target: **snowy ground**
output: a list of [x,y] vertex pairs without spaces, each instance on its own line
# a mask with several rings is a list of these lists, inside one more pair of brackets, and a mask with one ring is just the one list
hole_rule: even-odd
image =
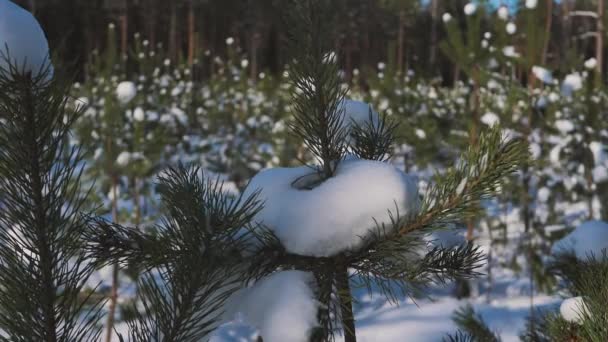
[[[530,296],[519,296],[508,298],[493,299],[489,304],[482,298],[471,300],[459,300],[446,296],[431,301],[426,299],[417,301],[407,300],[396,305],[388,303],[378,305],[365,305],[356,312],[358,342],[390,342],[406,340],[420,342],[441,341],[449,333],[454,333],[456,328],[451,319],[452,313],[460,307],[471,303],[492,329],[499,332],[504,342],[519,341],[518,336],[524,327],[526,318],[529,314]],[[213,338],[211,342],[223,342],[234,341],[245,342],[254,341],[257,336],[254,329],[248,327],[242,323],[234,322],[222,327],[220,332]],[[560,298],[541,295],[534,298],[535,308],[559,305]]]
[[[455,332],[456,328],[452,320],[453,312],[464,305],[471,304],[493,330],[498,331],[504,342],[519,341],[518,335],[524,329],[526,317],[530,314],[530,297],[524,294],[509,296],[496,296],[488,302],[487,295],[479,296],[475,299],[459,300],[447,295],[437,296],[433,299],[420,299],[415,302],[410,299],[404,300],[397,305],[381,301],[378,296],[369,296],[365,290],[355,291],[360,304],[356,311],[357,333],[358,341],[365,342],[390,342],[406,340],[420,342],[442,341],[446,334]],[[258,335],[257,330],[242,322],[235,321],[222,326],[212,338],[210,342],[255,342]],[[561,299],[555,296],[535,295],[534,300],[535,309],[543,308],[558,307]],[[117,331],[126,332],[126,324],[117,325]],[[116,337],[113,341],[119,342]]]

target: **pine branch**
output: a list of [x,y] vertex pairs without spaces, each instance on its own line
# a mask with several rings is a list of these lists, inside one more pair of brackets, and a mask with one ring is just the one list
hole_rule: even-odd
[[489,328],[483,320],[482,317],[475,313],[474,309],[470,305],[461,308],[454,313],[453,320],[459,328],[463,331],[470,337],[469,341],[488,342],[499,342],[500,338]]
[[[128,322],[130,329],[130,341],[198,341],[204,338],[217,326],[219,315],[224,302],[243,282],[242,276],[238,273],[243,263],[240,253],[244,248],[247,239],[238,232],[246,225],[261,208],[255,194],[246,198],[240,197],[235,199],[223,193],[221,184],[205,179],[198,168],[188,169],[182,166],[168,169],[159,179],[159,191],[168,214],[158,229],[157,237],[133,232],[134,228],[119,228],[116,240],[109,240],[110,251],[115,250],[113,257],[149,261],[148,268],[138,282],[143,310],[139,312],[135,306],[136,318]],[[128,254],[128,238],[140,243],[136,253]],[[155,251],[154,246],[160,247]]]
[[392,150],[395,139],[395,131],[399,124],[394,120],[392,120],[385,116],[380,117],[379,120],[374,120],[371,107],[369,108],[369,120],[362,125],[354,123],[350,134],[354,141],[351,145],[351,149],[355,155],[362,159],[371,160],[388,161],[392,156]]
[[413,232],[423,232],[446,227],[473,217],[479,213],[479,204],[482,200],[490,198],[499,188],[505,177],[517,171],[528,158],[527,146],[523,141],[515,140],[506,140],[501,137],[501,131],[498,126],[480,135],[478,146],[472,146],[465,152],[457,166],[449,169],[444,175],[438,176],[434,185],[428,190],[421,207],[420,213],[414,218],[406,221],[399,229],[399,234],[403,235]]
[[291,0],[289,4],[289,10],[286,17],[288,21],[289,46],[292,56],[292,62],[289,67],[289,77],[295,91],[291,93],[294,109],[294,120],[290,125],[292,133],[303,141],[310,152],[321,161],[320,172],[324,178],[332,177],[340,160],[342,160],[347,148],[346,141],[349,133],[344,124],[344,107],[342,106],[347,90],[342,88],[336,53],[332,51],[334,41],[332,37],[333,28],[332,24],[335,14],[336,2],[325,0],[307,0],[303,1]]
[[84,284],[94,270],[81,251],[83,231],[90,229],[92,222],[87,213],[83,212],[85,197],[80,188],[83,160],[80,148],[69,146],[69,129],[80,113],[67,109],[68,87],[58,81],[50,82],[49,66],[42,68],[38,74],[25,73],[23,69],[6,60],[10,68],[0,70],[0,171],[0,190],[3,194],[0,212],[0,329],[13,341],[85,341],[96,340],[101,332],[97,325],[100,318],[101,303],[88,297],[80,298]]

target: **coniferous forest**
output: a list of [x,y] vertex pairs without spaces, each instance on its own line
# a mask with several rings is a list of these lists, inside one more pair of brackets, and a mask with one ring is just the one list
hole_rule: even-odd
[[151,0],[0,0],[0,341],[210,342],[403,341],[608,341],[608,78],[606,58],[606,10],[604,0]]

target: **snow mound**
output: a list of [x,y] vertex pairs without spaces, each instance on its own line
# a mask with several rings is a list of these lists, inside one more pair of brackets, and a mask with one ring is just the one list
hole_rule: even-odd
[[563,95],[570,97],[575,92],[583,88],[583,81],[582,76],[578,73],[573,73],[566,76],[562,84],[561,90]]
[[418,190],[414,179],[397,169],[391,164],[354,158],[341,162],[337,169],[336,175],[310,190],[296,188],[293,183],[316,177],[316,171],[308,167],[266,169],[260,172],[251,180],[244,193],[245,198],[260,189],[260,199],[264,201],[264,208],[257,215],[255,220],[273,230],[282,243],[289,252],[302,255],[325,257],[334,255],[349,249],[355,249],[363,243],[363,238],[379,223],[390,223],[390,215],[397,215],[397,210],[401,217],[415,213],[419,208]]
[[315,280],[310,272],[296,271],[282,271],[273,274],[257,282],[254,286],[238,291],[230,297],[227,303],[225,316],[228,320],[236,318],[250,324],[259,329],[260,334],[265,342],[299,341],[306,342],[312,329],[318,325],[316,317],[317,313],[317,301],[311,286]]
[[117,98],[123,105],[128,103],[136,97],[137,91],[136,87],[134,83],[129,81],[123,81],[118,84],[116,90],[116,94]]
[[20,71],[29,72],[35,75],[49,67],[49,77],[52,76],[52,66],[50,62],[48,42],[40,25],[33,15],[10,1],[6,0],[0,0],[0,68],[6,70],[10,67],[6,59],[10,59],[10,64],[17,65]]
[[[373,125],[377,125],[380,121],[378,113],[367,103],[360,101],[345,99],[340,103],[338,111],[343,111],[342,129],[351,130],[354,125],[355,124],[364,128],[370,123]],[[371,123],[370,120],[370,109],[371,111]]]
[[569,322],[574,323],[580,323],[583,319],[586,308],[582,297],[578,296],[580,297],[576,297],[565,299],[560,306],[560,313],[563,319]]
[[588,255],[593,254],[596,256],[600,256],[603,250],[608,248],[608,223],[601,221],[587,221],[580,225],[572,232],[560,240],[553,246],[552,251],[554,254],[564,252],[573,251],[578,259],[585,259]]

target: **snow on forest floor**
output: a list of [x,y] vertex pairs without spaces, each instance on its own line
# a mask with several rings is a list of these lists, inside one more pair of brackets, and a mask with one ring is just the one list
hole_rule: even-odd
[[[454,333],[457,329],[451,319],[454,311],[470,303],[494,331],[498,331],[504,342],[519,341],[518,335],[525,328],[525,321],[530,312],[530,297],[521,295],[509,298],[497,298],[486,304],[486,298],[480,298],[469,300],[458,300],[449,296],[442,296],[433,300],[425,299],[413,301],[409,299],[401,302],[397,305],[385,302],[379,306],[373,305],[366,305],[356,311],[357,333],[358,341],[365,342],[375,342],[412,341],[420,342],[441,341],[449,333]],[[254,342],[257,336],[255,330],[240,322],[232,322],[221,327],[211,342],[227,342],[231,341],[248,342]],[[561,300],[556,297],[540,295],[534,297],[535,309],[558,305]]]
[[[454,333],[457,329],[452,320],[453,312],[464,305],[471,304],[493,330],[499,332],[503,342],[519,341],[518,336],[525,326],[525,321],[530,312],[530,297],[526,295],[520,295],[509,297],[498,297],[487,302],[485,295],[474,299],[458,300],[448,295],[444,295],[431,299],[421,299],[414,302],[410,299],[401,301],[398,305],[386,302],[370,300],[369,296],[366,294],[358,298],[362,306],[356,309],[357,335],[360,342],[388,342],[401,341],[430,342],[441,341],[449,333]],[[219,328],[210,342],[255,342],[258,335],[256,329],[248,326],[243,322],[238,321],[225,324]],[[560,297],[543,295],[535,295],[534,300],[535,308],[539,309],[553,307],[557,307],[561,301]],[[127,329],[125,322],[116,327],[119,332],[126,333]],[[112,340],[118,342],[118,337]]]

